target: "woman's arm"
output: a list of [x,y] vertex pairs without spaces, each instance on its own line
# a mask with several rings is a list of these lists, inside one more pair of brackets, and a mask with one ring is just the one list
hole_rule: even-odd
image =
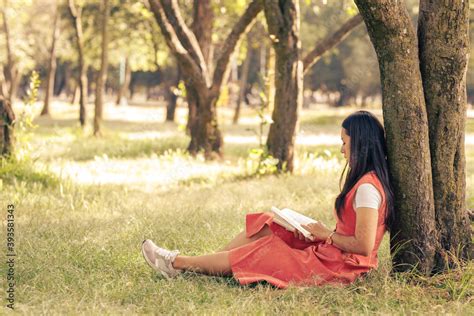
[[[356,227],[354,236],[346,236],[336,233],[332,235],[333,245],[346,252],[358,254],[366,256],[370,255],[374,247],[375,242],[378,218],[378,213],[377,209],[365,207],[356,208],[357,217],[356,215]],[[320,223],[313,223],[315,224],[301,225],[306,229],[317,239],[322,240],[326,240],[332,231]]]

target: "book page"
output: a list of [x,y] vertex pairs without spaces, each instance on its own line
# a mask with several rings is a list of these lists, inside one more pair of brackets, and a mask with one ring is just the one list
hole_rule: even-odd
[[[281,210],[275,207],[272,207],[271,210],[281,218],[285,220],[292,227],[293,227],[303,234],[305,237],[311,240],[315,240],[311,233],[302,227],[301,224],[305,224],[317,222],[315,220],[298,213],[290,209],[285,209]],[[287,225],[283,225],[279,224],[284,227]]]

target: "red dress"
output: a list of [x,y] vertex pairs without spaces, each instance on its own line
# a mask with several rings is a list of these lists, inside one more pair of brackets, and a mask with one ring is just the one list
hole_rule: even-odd
[[293,233],[273,222],[273,212],[246,214],[246,234],[248,238],[260,231],[265,225],[269,226],[273,234],[261,238],[255,241],[229,251],[229,259],[234,278],[238,280],[242,285],[260,281],[266,281],[280,288],[286,288],[291,283],[297,285],[320,285],[329,283],[346,284],[353,282],[357,277],[378,266],[377,252],[385,231],[384,221],[386,209],[385,195],[382,185],[374,172],[369,172],[362,177],[346,195],[342,217],[342,221],[337,218],[336,233],[351,236],[355,235],[356,215],[353,206],[353,202],[357,188],[364,183],[369,183],[375,186],[382,196],[382,202],[379,210],[378,223],[374,248],[370,256],[366,256],[345,252],[333,245],[327,244],[323,241],[312,242],[302,241],[294,237]]

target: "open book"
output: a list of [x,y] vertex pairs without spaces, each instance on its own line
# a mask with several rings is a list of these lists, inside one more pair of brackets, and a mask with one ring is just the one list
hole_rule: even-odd
[[271,210],[274,214],[273,221],[283,227],[292,232],[297,230],[303,234],[307,238],[314,241],[314,238],[311,233],[302,227],[301,224],[305,224],[306,225],[310,223],[316,223],[317,221],[313,219],[303,215],[297,212],[287,208],[281,209],[281,210],[273,206]]

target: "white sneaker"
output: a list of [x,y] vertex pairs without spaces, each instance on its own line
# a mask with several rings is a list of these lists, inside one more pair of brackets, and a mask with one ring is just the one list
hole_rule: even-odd
[[146,262],[156,271],[161,273],[164,277],[168,279],[173,278],[182,273],[182,270],[175,269],[172,264],[179,253],[179,250],[174,250],[172,251],[159,247],[150,240],[148,239],[143,241],[142,246],[142,253]]

